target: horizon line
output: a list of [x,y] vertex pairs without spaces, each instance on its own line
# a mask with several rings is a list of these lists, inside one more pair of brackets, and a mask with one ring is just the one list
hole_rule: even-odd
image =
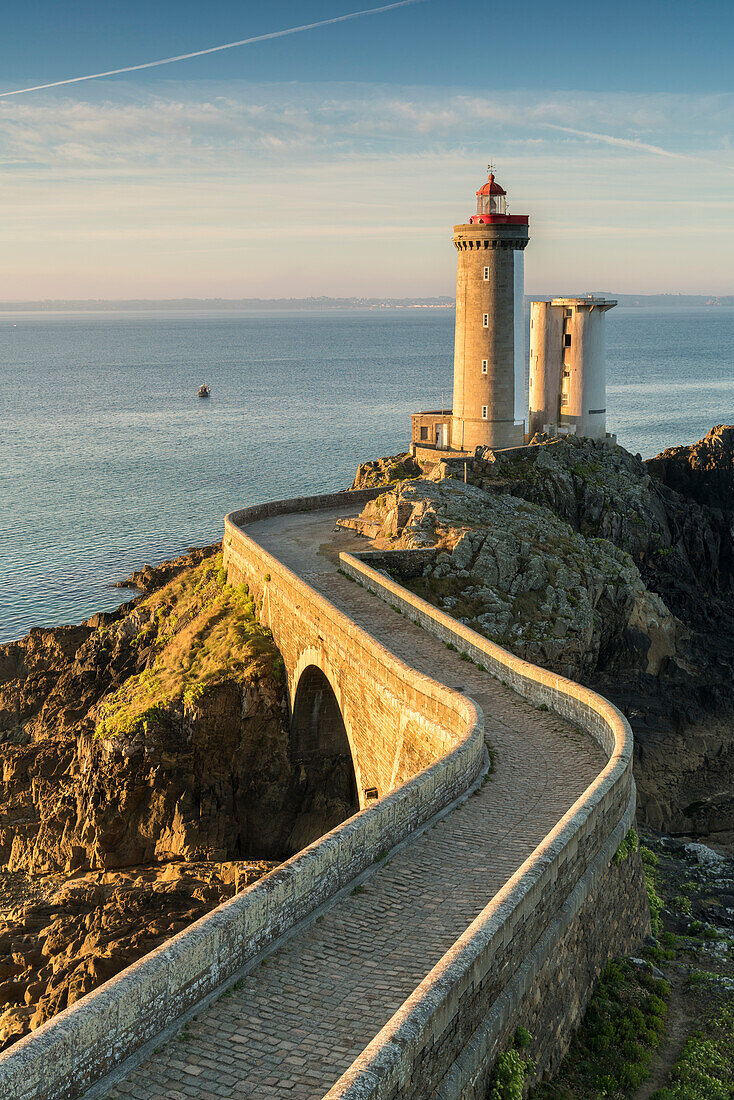
[[[234,304],[295,302],[313,304],[328,303],[382,302],[455,303],[455,295],[442,294],[426,295],[405,294],[400,296],[372,294],[339,296],[325,294],[301,296],[283,295],[272,297],[247,296],[239,297],[208,296],[126,297],[94,298],[90,297],[69,298],[57,297],[0,299],[0,308],[30,306],[122,305],[135,304],[168,305],[182,303],[193,303],[197,304],[218,303]],[[664,298],[731,299],[734,303],[734,292],[642,291],[632,291],[592,290],[585,289],[581,291],[525,291],[525,298],[550,298],[562,296],[582,297],[602,294],[622,298]]]

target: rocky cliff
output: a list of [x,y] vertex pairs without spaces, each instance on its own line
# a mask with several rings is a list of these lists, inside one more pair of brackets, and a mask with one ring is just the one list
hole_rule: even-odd
[[705,438],[691,445],[670,448],[646,463],[648,471],[655,477],[680,494],[708,507],[734,514],[734,426],[718,425],[711,430]]
[[734,844],[734,735],[732,731],[734,655],[734,575],[730,486],[734,468],[734,428],[717,427],[696,446],[672,450],[646,464],[625,450],[584,439],[535,439],[531,447],[512,453],[480,451],[466,463],[448,459],[424,471],[424,477],[395,484],[362,512],[361,527],[387,547],[435,548],[435,556],[409,584],[419,594],[522,657],[590,684],[617,703],[634,726],[640,814],[650,825],[680,834],[710,836],[725,844]]
[[[136,577],[146,594],[113,614],[96,616],[81,626],[32,631],[26,638],[0,647],[0,757],[3,769],[0,803],[0,902],[0,1044],[13,1041],[254,880],[295,849],[304,813],[312,824],[315,810],[291,766],[283,663],[245,587],[229,587],[216,548],[208,548]],[[323,831],[346,815],[344,806],[321,805]]]

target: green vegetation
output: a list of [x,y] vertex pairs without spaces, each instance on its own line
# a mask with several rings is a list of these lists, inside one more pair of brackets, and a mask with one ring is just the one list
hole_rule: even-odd
[[572,472],[577,475],[583,480],[601,486],[605,485],[605,479],[600,476],[605,471],[600,463],[591,460],[586,462],[577,462],[573,467]]
[[227,680],[243,681],[253,673],[266,670],[281,681],[284,673],[283,663],[274,644],[271,632],[258,622],[255,603],[246,585],[232,586],[227,583],[220,554],[186,571],[141,602],[132,614],[142,623],[133,644],[150,650],[146,669],[130,678],[113,694],[104,701],[99,709],[95,736],[106,738],[147,733],[173,709],[193,706],[218,683]]
[[399,461],[391,464],[387,469],[386,473],[389,480],[390,484],[405,480],[412,480],[416,477],[414,464],[411,461],[409,469],[403,461]]
[[667,982],[653,977],[652,970],[637,968],[627,960],[617,960],[608,964],[600,979],[586,1013],[582,1026],[576,1034],[558,1075],[553,1081],[542,1084],[530,1093],[534,1100],[622,1100],[631,1097],[647,1075],[650,1059],[662,1036],[667,1008],[666,1003],[670,991]]
[[522,1100],[526,1076],[534,1067],[532,1060],[521,1057],[518,1051],[526,1049],[532,1041],[532,1036],[526,1028],[519,1026],[515,1032],[512,1049],[501,1053],[497,1056],[490,1081],[489,1100]]
[[515,1049],[498,1054],[493,1072],[492,1085],[489,1095],[490,1100],[522,1100],[524,1082],[530,1064],[520,1057]]
[[[734,1100],[734,942],[727,923],[721,929],[698,916],[708,917],[718,889],[726,900],[730,873],[722,867],[716,871],[692,858],[685,845],[659,839],[643,830],[645,844],[640,846],[655,937],[644,949],[647,965],[620,959],[606,968],[583,1022],[556,1077],[530,1093],[537,1100],[634,1100],[652,1071],[655,1079],[647,1085],[652,1100]],[[618,863],[634,852],[636,838],[630,832],[617,850]],[[672,998],[668,978],[675,989]],[[653,963],[666,973],[652,969]]]
[[678,894],[673,900],[673,903],[676,908],[687,915],[692,915],[692,902],[690,898],[682,894]]
[[514,1038],[515,1047],[519,1050],[526,1049],[530,1044],[532,1040],[532,1035],[525,1027],[519,1026],[516,1030]]
[[634,829],[630,829],[622,841],[614,854],[613,861],[614,865],[619,865],[639,850],[639,839]]
[[651,1100],[732,1100],[734,1092],[734,999],[730,995],[727,1002],[716,990],[716,975],[706,975],[703,980],[711,987],[706,993],[715,1000],[715,1007],[705,1015],[701,1022],[702,1026],[689,1037],[671,1072],[671,1083],[653,1094]]
[[655,936],[659,935],[662,929],[661,913],[665,905],[659,892],[660,884],[660,877],[658,869],[659,858],[655,852],[645,846],[641,846],[640,851],[643,863],[650,913],[652,931]]

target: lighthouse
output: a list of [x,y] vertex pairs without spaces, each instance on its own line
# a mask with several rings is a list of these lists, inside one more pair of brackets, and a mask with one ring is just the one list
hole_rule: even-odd
[[413,414],[412,421],[412,442],[414,446],[472,453],[478,445],[499,449],[522,445],[525,440],[526,401],[525,396],[524,253],[529,237],[529,216],[508,214],[506,191],[497,180],[490,164],[487,182],[476,192],[476,211],[466,222],[453,226],[453,243],[458,253],[453,390],[453,409]]
[[477,208],[467,223],[454,226],[453,242],[458,253],[452,427],[453,449],[473,451],[479,445],[500,448],[523,445],[525,432],[524,277],[524,253],[529,237],[529,216],[508,214],[506,192],[496,179],[490,165],[488,181],[476,192]]

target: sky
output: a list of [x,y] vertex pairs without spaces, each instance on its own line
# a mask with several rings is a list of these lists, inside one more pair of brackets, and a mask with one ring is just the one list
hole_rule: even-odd
[[28,92],[21,89],[148,62],[335,18],[370,7],[368,0],[271,0],[270,4],[134,0],[112,5],[93,0],[38,0],[6,8],[0,50],[0,299],[453,295],[456,271],[450,228],[470,217],[490,160],[508,192],[510,211],[531,215],[531,242],[525,254],[528,292],[566,294],[582,292],[734,294],[734,4],[717,0],[551,5],[532,0],[509,5],[427,0],[153,68]]

